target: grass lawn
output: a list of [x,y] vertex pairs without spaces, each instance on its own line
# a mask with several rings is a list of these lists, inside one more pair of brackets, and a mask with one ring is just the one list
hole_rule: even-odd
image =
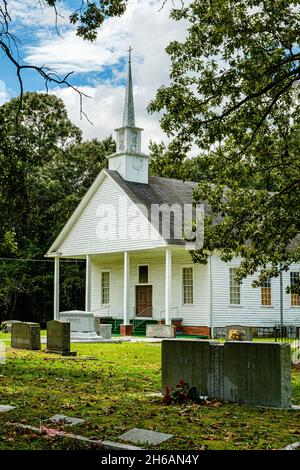
[[[290,443],[300,440],[300,411],[291,411],[271,409],[260,409],[230,404],[211,403],[210,405],[196,405],[190,404],[165,406],[159,397],[151,395],[160,391],[160,360],[161,344],[133,343],[121,344],[74,344],[71,348],[78,351],[77,358],[64,358],[39,352],[7,349],[7,362],[0,366],[0,404],[14,405],[17,409],[4,413],[0,413],[0,449],[63,449],[74,448],[74,442],[28,432],[20,432],[7,425],[8,422],[20,422],[34,426],[39,426],[41,418],[45,424],[48,418],[57,413],[87,419],[84,424],[65,429],[79,434],[100,439],[118,440],[118,436],[134,427],[149,429],[173,434],[174,438],[154,448],[159,449],[183,449],[196,450],[205,445],[209,450],[220,449],[278,449]],[[300,371],[293,373],[293,402],[300,405]],[[0,333],[0,339],[9,339],[9,335]],[[93,356],[93,360],[86,360],[83,356]],[[151,446],[142,446],[151,450]]]

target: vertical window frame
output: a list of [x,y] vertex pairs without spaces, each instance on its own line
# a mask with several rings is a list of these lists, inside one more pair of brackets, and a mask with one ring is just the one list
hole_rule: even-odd
[[[192,265],[183,265],[185,266],[181,266],[181,302],[182,306],[193,306],[194,304],[195,289],[194,286],[194,266]],[[190,287],[192,287],[192,302],[185,302],[185,294],[184,287],[185,289],[184,282],[184,270],[187,269],[191,269],[192,275],[192,283]]]
[[[100,279],[100,302],[101,306],[109,306],[110,304],[110,297],[111,279],[111,274],[110,270],[101,270]],[[104,296],[103,295],[103,274],[108,274],[108,303],[104,302],[103,301]]]
[[[298,294],[293,294],[291,291],[290,296],[290,306],[293,308],[299,308],[300,306],[300,295]],[[298,271],[290,271],[290,287],[292,287],[293,283],[292,281],[293,277],[298,278],[300,278],[300,272]]]
[[[228,286],[229,302],[229,306],[232,307],[241,307],[242,305],[242,284],[237,284],[236,286],[232,286],[231,283],[234,277],[234,273],[232,277],[231,274],[231,273],[235,271],[238,267],[236,266],[229,266],[228,273]],[[233,303],[232,300],[233,290],[231,289],[238,289],[239,295],[239,303]]]
[[[268,307],[272,307],[273,305],[273,297],[272,278],[270,277],[268,277],[265,282],[263,286],[261,286],[260,291],[260,297],[261,307],[267,308]],[[267,291],[263,291],[263,289],[269,289],[269,294],[265,294],[267,293]],[[262,301],[267,300],[268,298],[270,303],[265,303]],[[268,286],[264,285],[266,284],[270,284]]]

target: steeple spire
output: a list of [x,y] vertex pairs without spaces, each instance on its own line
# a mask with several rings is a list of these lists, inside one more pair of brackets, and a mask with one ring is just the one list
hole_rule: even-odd
[[124,180],[139,183],[148,184],[148,165],[149,157],[141,152],[141,133],[143,129],[135,126],[134,104],[133,97],[132,75],[131,70],[131,56],[132,48],[129,46],[128,55],[128,77],[126,89],[125,102],[123,117],[123,126],[116,129],[116,152],[108,157],[109,159],[109,169],[113,171],[117,171]]
[[131,69],[131,53],[133,49],[130,46],[128,51],[127,51],[129,55],[128,60],[128,71],[126,91],[123,118],[123,127],[135,127],[134,103],[133,98],[132,74]]

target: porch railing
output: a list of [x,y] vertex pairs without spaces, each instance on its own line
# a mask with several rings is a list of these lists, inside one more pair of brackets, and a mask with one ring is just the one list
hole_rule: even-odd
[[[176,312],[176,316],[175,318],[178,319],[179,315],[179,307],[177,306],[173,307],[171,307],[170,310],[172,319],[173,318],[174,318],[174,314],[171,312],[175,311]],[[159,312],[160,320],[162,320],[163,316],[164,313],[165,315],[165,309]]]
[[[103,306],[97,309],[92,310],[92,313],[95,315],[93,316],[110,316],[110,306]],[[95,312],[99,312],[99,315],[95,314]],[[102,312],[104,312],[104,315],[103,314]],[[105,313],[106,310],[106,315]]]

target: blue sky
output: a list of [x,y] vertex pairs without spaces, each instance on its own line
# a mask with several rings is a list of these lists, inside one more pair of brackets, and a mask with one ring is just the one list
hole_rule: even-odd
[[[80,0],[59,0],[60,10],[65,19],[59,18],[60,37],[55,31],[53,10],[46,7],[41,11],[37,1],[27,0],[9,0],[10,11],[13,22],[13,31],[20,41],[19,52],[25,63],[39,66],[44,65],[56,70],[61,75],[73,71],[72,83],[79,87],[91,97],[84,102],[84,109],[93,125],[84,119],[80,119],[78,96],[71,89],[52,87],[52,92],[64,100],[71,120],[82,129],[85,138],[89,139],[94,137],[103,138],[113,133],[114,129],[121,123],[127,62],[127,49],[130,44],[133,48],[133,70],[136,116],[137,125],[144,128],[143,150],[147,151],[149,140],[166,140],[159,126],[159,116],[149,116],[146,111],[147,104],[155,95],[156,90],[163,84],[168,83],[169,61],[165,48],[172,39],[182,40],[186,33],[186,25],[174,21],[169,18],[171,2],[160,11],[161,0],[130,0],[126,13],[121,17],[106,20],[98,35],[97,40],[93,43],[86,42],[76,36],[74,27],[69,24],[68,17],[73,8],[80,4]],[[1,55],[0,60],[0,104],[19,93],[19,87],[14,67]],[[27,72],[23,74],[25,89],[31,91],[44,91],[44,83],[36,73]]]

